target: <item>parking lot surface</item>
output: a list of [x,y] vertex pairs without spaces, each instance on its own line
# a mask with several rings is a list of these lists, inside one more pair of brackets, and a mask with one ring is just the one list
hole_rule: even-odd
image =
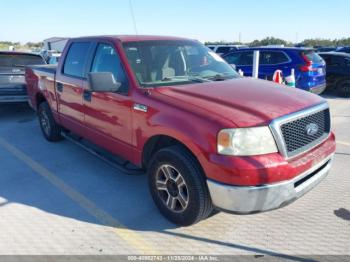
[[145,175],[131,176],[119,172],[104,162],[66,140],[56,143],[49,143],[43,138],[34,113],[27,105],[0,105],[0,255],[32,255],[153,254],[181,254],[202,255],[257,254],[298,259],[302,255],[350,255],[350,100],[329,96],[333,126],[337,136],[337,151],[331,171],[327,178],[311,192],[287,207],[267,213],[243,216],[221,213],[190,227],[180,228],[170,223],[161,216],[152,201],[148,190]]

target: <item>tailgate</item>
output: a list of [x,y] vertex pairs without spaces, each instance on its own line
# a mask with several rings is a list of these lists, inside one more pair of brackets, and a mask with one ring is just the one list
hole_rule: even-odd
[[22,94],[26,94],[25,85],[24,69],[22,68],[8,68],[0,67],[0,94],[5,95]]
[[314,50],[304,50],[303,52],[302,50],[302,55],[307,62],[308,60],[310,64],[311,62],[311,70],[307,72],[306,73],[309,82],[313,82],[316,85],[324,84],[325,80],[326,72],[326,64],[322,57],[317,54]]
[[308,61],[311,61],[312,69],[313,67],[312,74],[314,76],[324,76],[326,72],[325,73],[325,68],[326,64],[322,57],[318,55],[315,51],[311,50],[306,50],[308,51],[303,51],[302,53]]

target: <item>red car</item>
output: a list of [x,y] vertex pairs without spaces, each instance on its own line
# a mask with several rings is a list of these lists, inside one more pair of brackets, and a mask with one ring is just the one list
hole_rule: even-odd
[[331,130],[328,104],[321,97],[293,88],[285,87],[266,81],[240,77],[224,60],[197,41],[180,38],[151,36],[107,36],[79,38],[69,40],[57,67],[45,66],[27,68],[26,77],[31,106],[37,111],[42,131],[48,141],[57,141],[68,134],[73,134],[123,158],[148,174],[150,192],[156,204],[163,215],[176,224],[189,225],[208,217],[214,209],[241,214],[247,214],[271,210],[287,205],[307,192],[321,181],[329,171],[335,149],[335,138]]

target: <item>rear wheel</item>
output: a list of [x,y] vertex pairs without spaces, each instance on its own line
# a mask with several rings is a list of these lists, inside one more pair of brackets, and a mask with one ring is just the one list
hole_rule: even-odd
[[153,199],[162,214],[169,220],[178,225],[187,226],[196,223],[210,215],[213,209],[211,200],[204,176],[199,165],[192,155],[187,150],[180,146],[173,146],[162,149],[155,154],[152,159],[148,171],[149,187]]
[[38,110],[38,116],[41,129],[43,134],[47,140],[52,142],[54,141],[58,141],[62,139],[61,132],[61,127],[56,123],[54,119],[50,108],[47,102],[43,102],[39,105]]
[[340,82],[339,82],[336,87],[337,94],[341,97],[350,97],[350,80],[344,80]]

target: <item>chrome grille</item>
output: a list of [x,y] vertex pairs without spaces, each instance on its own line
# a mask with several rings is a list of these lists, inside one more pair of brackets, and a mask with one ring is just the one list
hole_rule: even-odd
[[[330,130],[330,118],[329,109],[327,109],[316,113],[293,121],[286,123],[281,126],[281,130],[284,140],[288,155],[289,156],[293,156],[307,150],[317,144],[322,140],[329,134]],[[318,126],[318,130],[313,134],[307,134],[307,126],[310,124],[315,124]]]
[[301,154],[323,142],[328,136],[331,129],[329,106],[325,103],[308,109],[287,115],[273,121],[270,126],[276,140],[276,142],[281,153],[288,158]]

